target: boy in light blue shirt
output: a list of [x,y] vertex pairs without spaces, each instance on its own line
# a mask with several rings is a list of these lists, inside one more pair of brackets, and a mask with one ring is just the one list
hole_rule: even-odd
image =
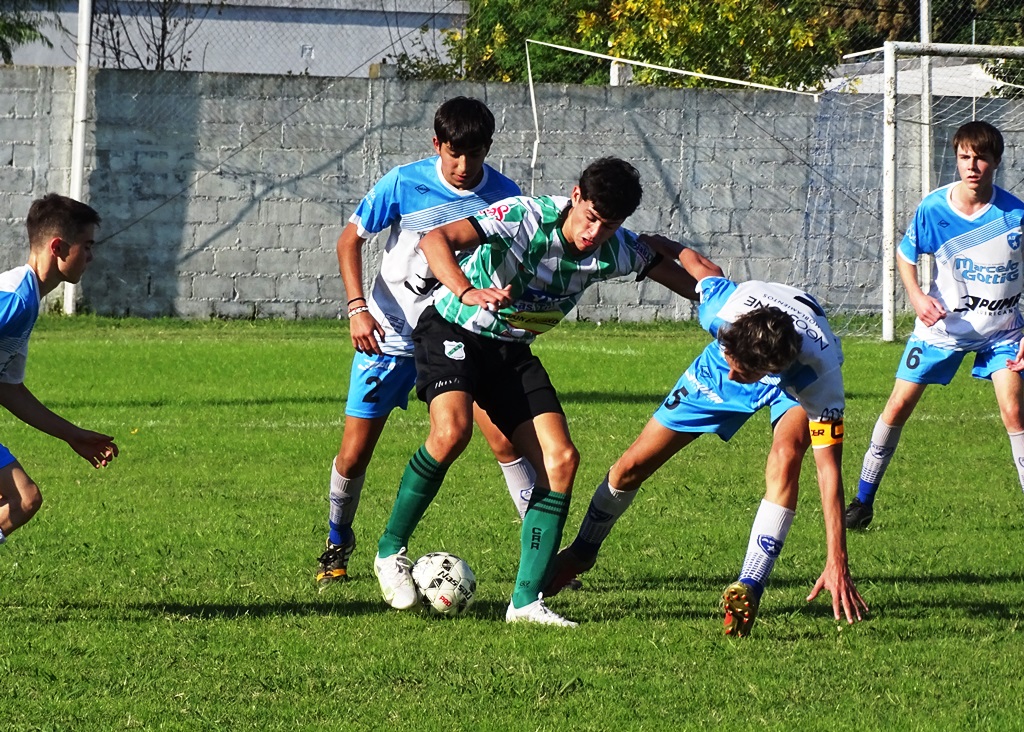
[[[1022,489],[1024,479],[1024,389],[1020,374],[1024,367],[1021,327],[1024,323],[1019,308],[1022,280],[1021,222],[1024,215],[1024,202],[992,183],[1005,147],[1001,133],[989,123],[977,121],[960,126],[952,140],[960,181],[935,190],[923,199],[900,245],[897,260],[899,272],[917,317],[914,332],[907,344],[899,366],[893,391],[873,430],[870,446],[864,458],[857,494],[844,515],[848,529],[864,529],[872,522],[874,498],[897,446],[903,428],[929,384],[948,385],[968,353],[975,353],[972,376],[992,382]],[[933,282],[927,295],[917,283],[917,261],[921,254],[933,254]]]
[[[106,466],[119,452],[111,436],[83,429],[62,418],[43,405],[24,384],[29,338],[37,319],[42,298],[63,282],[78,283],[91,260],[96,226],[101,222],[98,213],[88,205],[54,193],[32,202],[27,220],[30,249],[28,263],[0,274],[0,405],[26,423],[65,442],[77,453],[97,468]],[[0,544],[16,529],[28,522],[40,508],[42,499],[39,489],[8,449],[0,443]]]

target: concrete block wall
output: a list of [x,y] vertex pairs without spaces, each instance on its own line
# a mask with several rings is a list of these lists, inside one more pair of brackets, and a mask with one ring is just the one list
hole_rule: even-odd
[[[337,268],[335,241],[362,196],[390,167],[430,155],[433,112],[442,99],[461,94],[485,99],[499,124],[489,163],[519,182],[527,194],[568,194],[585,164],[602,155],[622,156],[637,165],[645,185],[644,203],[626,225],[638,231],[657,231],[695,244],[734,277],[776,279],[807,287],[831,306],[878,301],[882,119],[871,108],[832,97],[827,103],[781,93],[544,85],[537,87],[541,135],[536,166],[531,165],[535,134],[529,89],[520,85],[103,70],[93,71],[85,198],[105,217],[96,261],[79,289],[84,308],[109,315],[251,318],[339,317],[346,299]],[[67,191],[73,69],[0,68],[0,220],[5,268],[24,261],[23,217],[31,199],[50,190]],[[592,289],[573,316],[598,321],[692,318],[693,307],[655,285],[622,280]],[[372,280],[383,241],[371,241],[364,252],[365,280]]]

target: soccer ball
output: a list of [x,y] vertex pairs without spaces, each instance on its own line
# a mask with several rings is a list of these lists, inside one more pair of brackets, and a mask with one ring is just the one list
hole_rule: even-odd
[[411,571],[424,607],[432,614],[448,617],[453,617],[464,613],[474,600],[477,583],[473,572],[465,561],[455,555],[445,552],[435,552],[424,555],[415,562]]

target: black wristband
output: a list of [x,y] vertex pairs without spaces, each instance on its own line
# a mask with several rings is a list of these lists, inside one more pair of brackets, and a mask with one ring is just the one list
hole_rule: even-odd
[[469,285],[463,292],[457,296],[458,302],[463,303],[463,298],[465,294],[472,290],[477,289],[475,286]]
[[366,298],[364,297],[358,297],[350,300],[346,304],[350,306],[352,303],[360,301],[360,300],[366,302]]

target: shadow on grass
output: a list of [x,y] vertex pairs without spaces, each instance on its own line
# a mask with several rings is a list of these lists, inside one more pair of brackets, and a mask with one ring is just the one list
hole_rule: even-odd
[[207,399],[182,397],[178,398],[144,399],[99,400],[80,399],[58,400],[49,403],[53,409],[102,408],[179,408],[185,406],[210,407],[219,407],[297,405],[344,404],[346,396],[334,394],[317,396],[244,397],[226,399],[222,398]]
[[[134,603],[72,602],[56,605],[26,605],[6,606],[0,602],[0,610],[24,613],[41,613],[46,621],[56,623],[117,617],[120,621],[127,622],[152,618],[168,618],[183,621],[207,621],[257,619],[281,617],[331,617],[335,618],[397,614],[419,615],[420,610],[397,611],[386,606],[383,601],[341,600],[335,601],[241,603],[166,603],[156,602]],[[480,601],[473,605],[471,612],[478,619],[499,620],[504,622],[507,604],[499,601]]]

